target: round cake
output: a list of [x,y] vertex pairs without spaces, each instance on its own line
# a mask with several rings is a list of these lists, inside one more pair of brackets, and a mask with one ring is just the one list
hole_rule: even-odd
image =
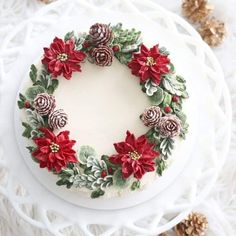
[[52,178],[56,185],[66,191],[74,191],[80,196],[95,198],[110,198],[142,191],[146,188],[151,188],[152,184],[164,175],[167,168],[188,154],[185,139],[188,135],[189,121],[187,116],[191,107],[187,102],[189,97],[185,79],[176,70],[168,49],[153,40],[143,36],[139,29],[127,28],[120,23],[113,25],[101,23],[95,23],[85,32],[67,32],[64,38],[55,37],[50,44],[43,49],[40,62],[33,63],[29,70],[29,78],[23,83],[18,102],[26,146],[33,160],[46,178]]

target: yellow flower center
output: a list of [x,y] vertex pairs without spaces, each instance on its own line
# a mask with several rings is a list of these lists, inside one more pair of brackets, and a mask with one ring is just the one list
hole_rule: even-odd
[[147,67],[148,66],[152,66],[156,64],[156,63],[153,57],[147,57],[146,62]]
[[141,156],[137,151],[133,151],[128,153],[131,159],[134,160],[139,160]]
[[57,56],[57,60],[64,61],[66,61],[68,59],[68,55],[64,53],[59,54]]
[[57,144],[53,142],[52,142],[50,146],[51,152],[55,153],[59,151],[60,150],[60,146]]

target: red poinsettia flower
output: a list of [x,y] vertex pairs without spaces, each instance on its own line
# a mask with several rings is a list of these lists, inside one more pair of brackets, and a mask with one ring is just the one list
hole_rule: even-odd
[[135,53],[131,62],[129,62],[128,67],[132,70],[132,74],[136,76],[140,77],[140,81],[143,82],[149,79],[151,79],[155,84],[159,85],[161,81],[161,76],[164,74],[169,73],[169,69],[168,64],[169,66],[170,61],[167,55],[165,55],[161,54],[159,50],[158,45],[154,46],[149,50],[146,46],[142,45],[141,44],[141,49],[140,53]]
[[37,146],[36,150],[32,152],[32,156],[33,156],[38,160],[40,164],[40,168],[46,168],[50,171],[54,169],[55,169],[58,174],[64,166],[65,168],[69,162],[75,163],[79,161],[75,158],[75,152],[72,148],[75,143],[75,141],[69,139],[69,131],[65,131],[61,132],[56,136],[52,131],[46,128],[40,128],[40,130],[44,135],[43,137],[35,138],[34,141]]
[[47,66],[48,71],[55,77],[62,75],[67,79],[70,79],[72,75],[72,72],[77,71],[81,71],[81,69],[80,62],[81,62],[85,59],[86,55],[81,51],[75,50],[75,44],[73,40],[69,40],[65,42],[61,39],[55,37],[52,44],[51,42],[50,48],[44,48],[44,58],[42,59],[42,63]]
[[150,144],[147,139],[145,135],[143,135],[137,138],[132,134],[128,130],[125,142],[115,143],[114,146],[118,154],[112,155],[109,159],[112,163],[121,165],[123,178],[127,178],[133,174],[136,179],[141,179],[146,172],[150,172],[155,170],[155,166],[154,159],[160,155],[158,152],[154,151],[154,145]]

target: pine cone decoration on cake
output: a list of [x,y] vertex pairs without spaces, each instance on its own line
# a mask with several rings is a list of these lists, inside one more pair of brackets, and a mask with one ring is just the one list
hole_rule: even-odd
[[208,223],[207,219],[204,215],[200,213],[197,213],[191,212],[186,219],[181,222],[175,227],[175,231],[177,235],[178,236],[201,236],[205,235],[206,231],[208,227]]
[[50,127],[54,129],[58,129],[62,128],[66,125],[68,121],[68,117],[66,113],[61,109],[57,110],[56,110],[51,113],[48,118],[48,123]]
[[160,135],[163,137],[168,137],[173,138],[179,135],[181,130],[181,121],[174,115],[167,115],[163,117],[162,116],[159,122],[159,127]]
[[222,43],[224,41],[226,32],[225,25],[224,23],[214,18],[208,20],[201,24],[201,25],[198,29],[198,31],[202,37],[205,42],[209,45],[215,47]]
[[34,100],[33,105],[38,114],[39,114],[43,116],[50,114],[54,109],[56,105],[54,96],[50,95],[46,93],[41,93],[37,95]]
[[105,45],[109,43],[112,39],[112,32],[111,28],[107,25],[106,24],[102,24],[96,23],[90,27],[89,34],[91,38],[91,41],[96,45]]
[[194,23],[201,22],[205,20],[210,14],[213,10],[213,7],[207,3],[207,0],[184,0],[182,4],[182,11],[184,16]]
[[100,66],[110,66],[113,60],[113,53],[112,49],[105,45],[100,45],[96,48],[93,48],[91,54],[91,56],[95,63],[96,64]]
[[160,120],[162,113],[161,114],[161,109],[157,106],[152,106],[148,108],[147,108],[141,116],[141,120],[143,121],[144,125],[149,127],[153,127],[157,126]]

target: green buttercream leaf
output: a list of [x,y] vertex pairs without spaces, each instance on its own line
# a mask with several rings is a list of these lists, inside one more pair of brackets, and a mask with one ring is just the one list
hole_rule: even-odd
[[164,99],[162,105],[163,103],[163,107],[170,106],[172,99],[172,97],[169,93],[165,92],[164,93]]
[[45,89],[41,86],[38,85],[30,87],[26,90],[26,94],[25,92],[27,98],[30,100],[34,100],[34,99],[38,94],[46,92],[45,91]]
[[121,187],[123,187],[127,186],[128,182],[126,178],[125,180],[122,176],[122,173],[120,168],[118,169],[114,172],[113,179],[113,181],[114,185]]
[[99,188],[99,189],[96,190],[91,193],[91,198],[95,199],[93,198],[99,198],[99,197],[104,195],[106,193],[104,191]]
[[90,146],[86,146],[88,145],[84,146],[81,146],[79,153],[79,158],[82,164],[88,163],[87,162],[87,158],[91,156],[96,156],[96,153],[94,149]]
[[156,88],[156,92],[151,96],[149,98],[152,104],[157,106],[163,102],[164,96],[164,92],[162,88],[158,86]]
[[25,129],[23,133],[22,134],[23,137],[30,138],[31,136],[31,132],[33,129],[28,123],[24,122],[22,122],[22,125]]
[[30,68],[30,71],[29,75],[31,80],[34,85],[37,79],[37,69],[35,65],[33,63]]

